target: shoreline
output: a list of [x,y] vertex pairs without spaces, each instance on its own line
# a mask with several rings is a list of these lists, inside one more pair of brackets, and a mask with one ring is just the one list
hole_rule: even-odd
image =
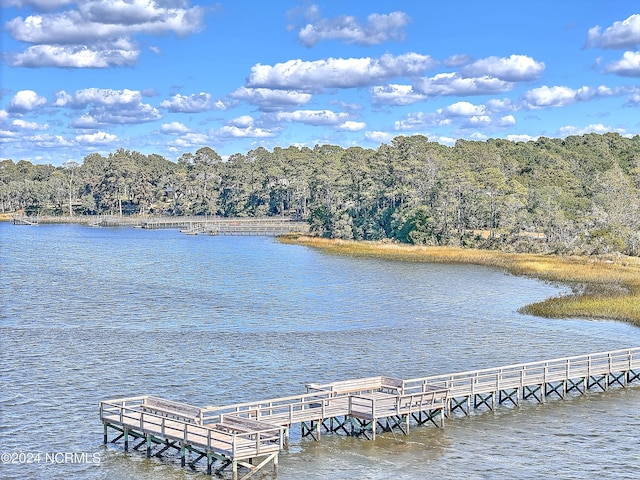
[[574,292],[570,295],[549,298],[520,308],[519,312],[547,318],[580,318],[624,321],[640,327],[640,258],[617,255],[589,257],[517,253],[450,247],[432,247],[383,242],[367,242],[330,239],[300,235],[287,235],[278,238],[280,242],[311,247],[331,254],[414,262],[482,265],[502,269],[514,275],[531,277],[547,282],[569,285]]

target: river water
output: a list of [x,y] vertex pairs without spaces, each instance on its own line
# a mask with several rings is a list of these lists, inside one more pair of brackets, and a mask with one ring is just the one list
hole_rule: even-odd
[[[202,462],[198,472],[136,452],[125,454],[119,446],[103,446],[98,404],[101,399],[150,394],[198,405],[214,405],[302,393],[305,384],[381,374],[409,378],[617,349],[640,345],[640,329],[621,322],[541,319],[517,313],[519,306],[564,292],[564,288],[482,267],[391,262],[328,255],[305,247],[280,244],[273,238],[186,236],[173,229],[152,231],[128,228],[91,228],[74,225],[26,227],[0,223],[0,454],[0,478],[131,479],[205,479]],[[538,404],[530,403],[449,419],[444,429],[430,427],[414,428],[410,435],[382,434],[374,441],[335,435],[323,436],[320,442],[296,438],[280,458],[279,479],[370,479],[439,477],[455,479],[544,478],[637,478],[640,467],[637,445],[640,428],[640,390],[639,386]],[[78,453],[73,461],[59,455],[45,461],[45,453]],[[22,463],[17,453],[32,453],[32,463]]]

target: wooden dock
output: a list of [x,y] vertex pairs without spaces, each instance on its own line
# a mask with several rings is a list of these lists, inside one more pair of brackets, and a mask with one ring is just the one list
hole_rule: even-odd
[[457,373],[404,380],[386,376],[369,377],[322,384],[306,384],[306,393],[258,401],[220,406],[198,407],[148,395],[100,401],[100,417],[104,427],[104,443],[108,442],[109,429],[117,432],[111,443],[124,442],[124,450],[145,448],[147,456],[161,456],[169,452],[178,453],[183,467],[188,463],[194,468],[199,461],[206,458],[207,474],[219,474],[230,466],[233,479],[246,479],[271,462],[277,473],[279,452],[288,445],[291,427],[300,424],[301,436],[320,440],[322,432],[361,436],[375,441],[377,432],[394,432],[395,428],[407,434],[411,425],[433,424],[443,428],[445,418],[450,418],[458,412],[469,416],[471,409],[486,408],[491,410],[506,402],[516,406],[522,401],[544,402],[553,397],[564,399],[573,392],[583,394],[593,390],[607,390],[612,387],[626,387],[635,382],[640,385],[640,347],[628,349]]
[[131,227],[147,229],[178,229],[182,232],[189,235],[231,235],[254,236],[277,236],[292,233],[309,233],[310,226],[308,222],[292,217],[228,217],[206,216],[168,216],[150,217],[107,215],[65,217],[55,216],[31,216],[17,215],[12,218],[13,225],[64,224],[75,223],[95,227]]

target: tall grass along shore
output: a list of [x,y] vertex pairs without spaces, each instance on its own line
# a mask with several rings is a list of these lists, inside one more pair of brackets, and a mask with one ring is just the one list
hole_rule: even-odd
[[551,282],[556,282],[569,285],[573,293],[567,296],[555,297],[522,307],[520,312],[550,318],[578,317],[621,320],[640,326],[640,258],[619,255],[594,257],[509,253],[494,251],[447,247],[417,246],[392,243],[351,241],[330,239],[298,235],[288,235],[279,238],[284,243],[304,245],[335,254],[403,261],[438,263],[473,264],[501,268],[515,275],[528,276]]

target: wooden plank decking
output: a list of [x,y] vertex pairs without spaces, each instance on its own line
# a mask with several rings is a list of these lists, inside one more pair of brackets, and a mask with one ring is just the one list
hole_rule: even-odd
[[104,427],[104,440],[107,444],[109,428],[119,433],[113,442],[123,440],[126,451],[130,440],[139,442],[133,449],[146,445],[147,455],[159,455],[172,448],[180,453],[182,467],[186,462],[186,450],[198,456],[191,465],[206,457],[208,473],[219,473],[231,464],[233,480],[238,478],[239,467],[245,467],[247,479],[271,461],[277,471],[279,451],[287,445],[291,426],[300,423],[302,436],[310,436],[319,441],[321,432],[362,435],[374,440],[378,431],[393,431],[396,427],[408,434],[410,423],[421,425],[430,422],[440,427],[444,426],[444,419],[459,410],[468,415],[472,408],[492,408],[507,401],[517,406],[522,399],[543,402],[553,395],[564,399],[572,391],[583,394],[592,389],[605,390],[612,386],[626,387],[633,382],[640,384],[640,347],[628,349],[457,373],[404,380],[386,376],[352,379],[323,384],[313,383],[306,385],[306,393],[258,401],[219,406],[199,407],[147,395],[100,401],[100,417]]

